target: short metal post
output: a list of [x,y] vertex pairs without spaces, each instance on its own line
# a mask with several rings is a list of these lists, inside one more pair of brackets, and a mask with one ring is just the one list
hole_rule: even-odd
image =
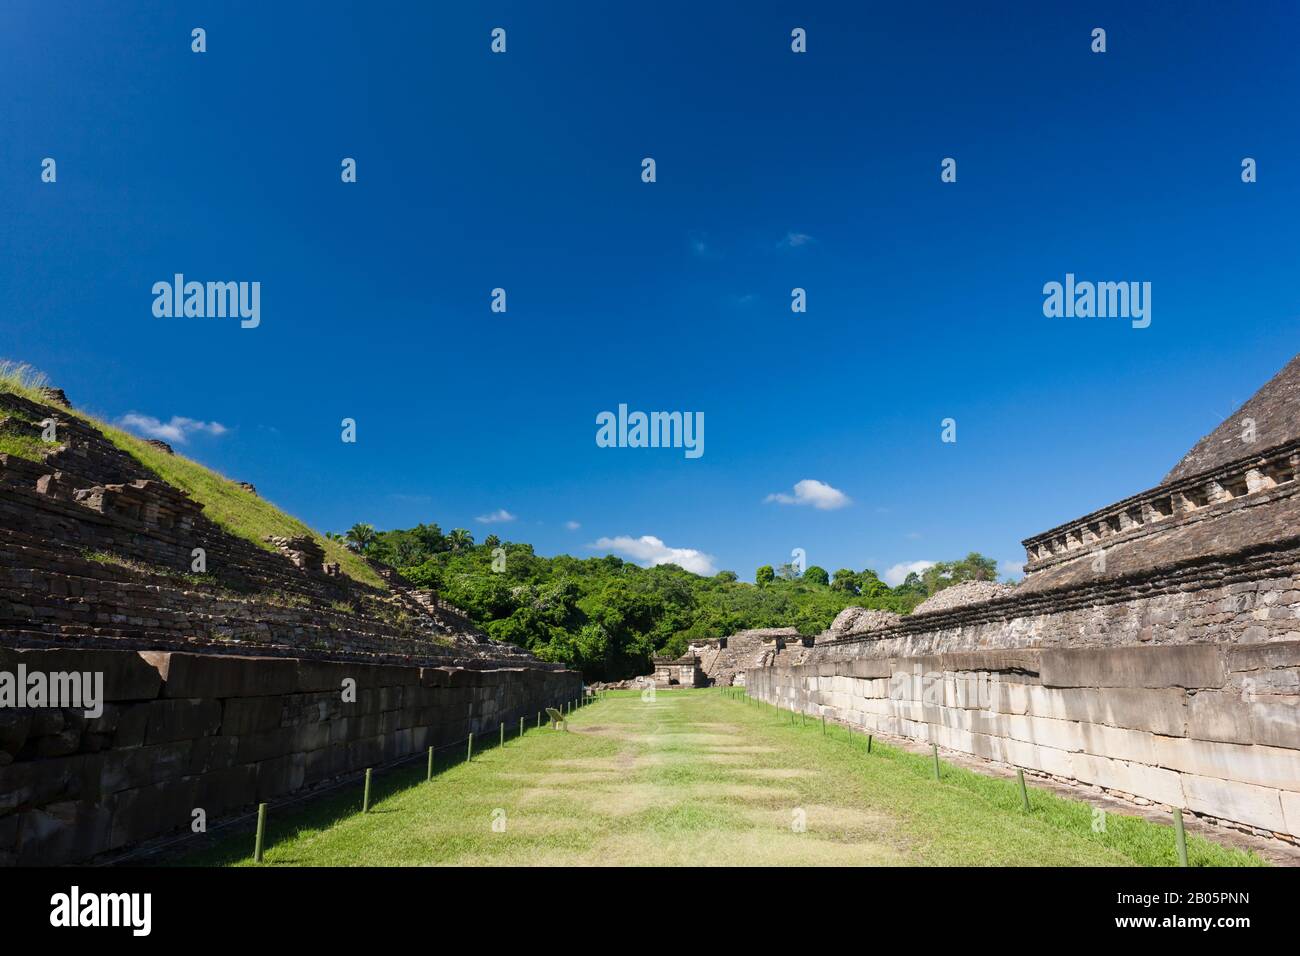
[[867,741],[867,753],[870,754],[872,750],[873,738],[874,735],[870,734],[869,733]]
[[368,767],[365,772],[365,777],[363,803],[363,813],[368,813],[370,805],[372,770]]
[[473,733],[471,732],[468,737],[467,746],[467,761],[472,759],[473,745]]
[[432,778],[434,761],[434,746],[428,746],[427,765],[427,771],[426,780],[431,780]]
[[1023,770],[1018,768],[1017,772],[1019,787],[1022,800],[1022,805],[1025,812],[1030,812],[1030,805]]
[[521,716],[519,719],[519,738],[522,738],[524,731],[524,726],[525,718]]
[[499,746],[503,747],[505,742],[504,721],[499,726]]
[[932,747],[934,758],[934,763],[935,779],[940,780],[940,764],[937,749],[937,743],[932,743]]

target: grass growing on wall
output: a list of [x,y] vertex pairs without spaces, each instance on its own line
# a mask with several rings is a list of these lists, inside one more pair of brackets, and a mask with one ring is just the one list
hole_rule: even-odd
[[[931,759],[878,744],[866,755],[863,738],[835,727],[823,738],[820,722],[790,725],[789,714],[729,699],[719,690],[662,691],[649,703],[636,692],[617,693],[572,715],[570,733],[530,729],[521,741],[512,723],[507,742],[447,768],[426,784],[424,762],[375,778],[371,814],[360,815],[360,782],[303,808],[270,811],[265,865],[837,865],[1110,865],[1175,866],[1173,827],[1107,813],[1104,831],[1094,830],[1092,806],[1032,790],[1030,814],[1022,812],[1016,783],[945,765],[936,783]],[[1193,866],[1257,866],[1261,859],[1188,833],[1188,853]],[[182,862],[189,864],[252,865],[253,835],[244,831]],[[495,746],[495,729],[482,735]]]
[[[322,546],[328,559],[339,563],[344,573],[355,580],[379,588],[385,588],[383,581],[361,557],[337,542],[324,538],[302,522],[209,468],[180,455],[171,455],[118,428],[91,416],[71,409],[70,414],[99,429],[112,444],[168,483],[189,493],[194,500],[203,505],[205,515],[224,530],[269,551],[274,550],[264,539],[269,535],[288,537],[310,535]],[[38,390],[46,383],[44,376],[27,366],[0,361],[0,392],[8,392],[46,405],[50,401]],[[39,461],[41,449],[49,447],[38,441],[31,447],[7,442],[0,433],[0,450]]]

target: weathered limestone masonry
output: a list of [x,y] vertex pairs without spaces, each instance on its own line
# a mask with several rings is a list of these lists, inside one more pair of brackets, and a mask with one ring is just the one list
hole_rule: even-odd
[[[582,681],[576,672],[530,667],[479,669],[240,657],[159,651],[0,649],[0,670],[93,671],[104,673],[104,713],[94,720],[75,709],[0,710],[0,864],[51,865],[76,862],[175,830],[187,832],[198,807],[210,820],[332,779],[465,739],[470,732],[495,737],[499,723],[510,725],[542,708],[578,698]],[[345,678],[356,680],[356,703],[344,703],[342,688]]]
[[781,653],[783,661],[799,662],[804,657],[801,648],[812,645],[812,638],[803,638],[795,627],[744,630],[722,638],[692,644],[688,653],[698,656],[707,681],[714,686],[744,686],[746,672],[751,669],[771,665]]
[[[34,438],[42,421],[55,419],[57,440],[29,458],[0,453],[0,673],[103,673],[107,702],[103,714],[90,720],[81,709],[0,707],[0,865],[75,862],[189,825],[193,809],[204,808],[209,821],[241,808],[445,743],[579,696],[581,676],[487,637],[460,612],[382,568],[383,588],[352,580],[310,535],[268,537],[264,547],[230,533],[206,516],[201,504],[170,485],[68,410],[60,392],[48,405],[0,392],[0,426]],[[357,703],[344,703],[341,684],[348,676],[358,681]],[[191,571],[194,548],[206,554],[206,573]]]
[[750,693],[770,702],[844,721],[870,732],[898,735],[1144,802],[1180,808],[1241,829],[1300,843],[1300,481],[1300,361],[1298,356],[1227,421],[1201,441],[1157,487],[1026,540],[1026,579],[1010,593],[888,621],[847,636],[823,635],[803,665],[777,664],[748,671]]

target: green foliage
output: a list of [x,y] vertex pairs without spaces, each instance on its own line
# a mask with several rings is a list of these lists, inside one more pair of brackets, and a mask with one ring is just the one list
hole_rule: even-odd
[[955,561],[939,562],[924,571],[919,579],[929,597],[943,589],[952,585],[969,581],[995,581],[997,574],[997,563],[995,559],[987,558],[976,552],[971,552],[963,559]]
[[774,569],[769,565],[765,565],[759,567],[756,571],[755,580],[760,587],[771,583],[775,577]]
[[[758,569],[759,586],[739,581],[732,571],[703,578],[671,564],[646,569],[613,556],[579,559],[564,554],[549,559],[537,556],[530,545],[497,541],[493,535],[476,547],[465,531],[458,550],[453,543],[456,532],[444,537],[436,525],[420,525],[413,529],[375,532],[364,554],[395,567],[416,586],[431,588],[495,638],[525,647],[545,660],[562,661],[580,668],[589,680],[614,680],[649,672],[652,656],[681,656],[691,643],[721,637],[746,628],[796,626],[804,635],[822,632],[843,608],[855,605],[906,613],[925,596],[922,590],[892,591],[872,571],[847,572],[853,586],[832,585],[824,569],[810,567],[805,575],[779,579],[770,566]],[[493,570],[493,548],[505,551],[504,570]]]

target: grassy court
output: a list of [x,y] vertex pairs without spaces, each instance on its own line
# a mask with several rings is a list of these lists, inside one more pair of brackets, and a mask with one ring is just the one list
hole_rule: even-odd
[[[1017,785],[944,764],[941,782],[934,781],[933,760],[876,743],[868,756],[863,737],[833,726],[824,737],[820,723],[791,724],[789,714],[729,698],[720,690],[660,692],[652,702],[633,692],[616,692],[574,714],[567,734],[542,728],[443,769],[426,783],[423,763],[376,778],[371,813],[362,816],[360,785],[301,808],[270,814],[264,865],[1037,865],[1174,865],[1176,859],[1173,828],[1110,813],[1096,832],[1091,806],[1031,790],[1031,813],[1022,812]],[[1190,865],[1260,865],[1257,857],[1188,835]],[[182,863],[252,865],[252,837],[243,832]]]

